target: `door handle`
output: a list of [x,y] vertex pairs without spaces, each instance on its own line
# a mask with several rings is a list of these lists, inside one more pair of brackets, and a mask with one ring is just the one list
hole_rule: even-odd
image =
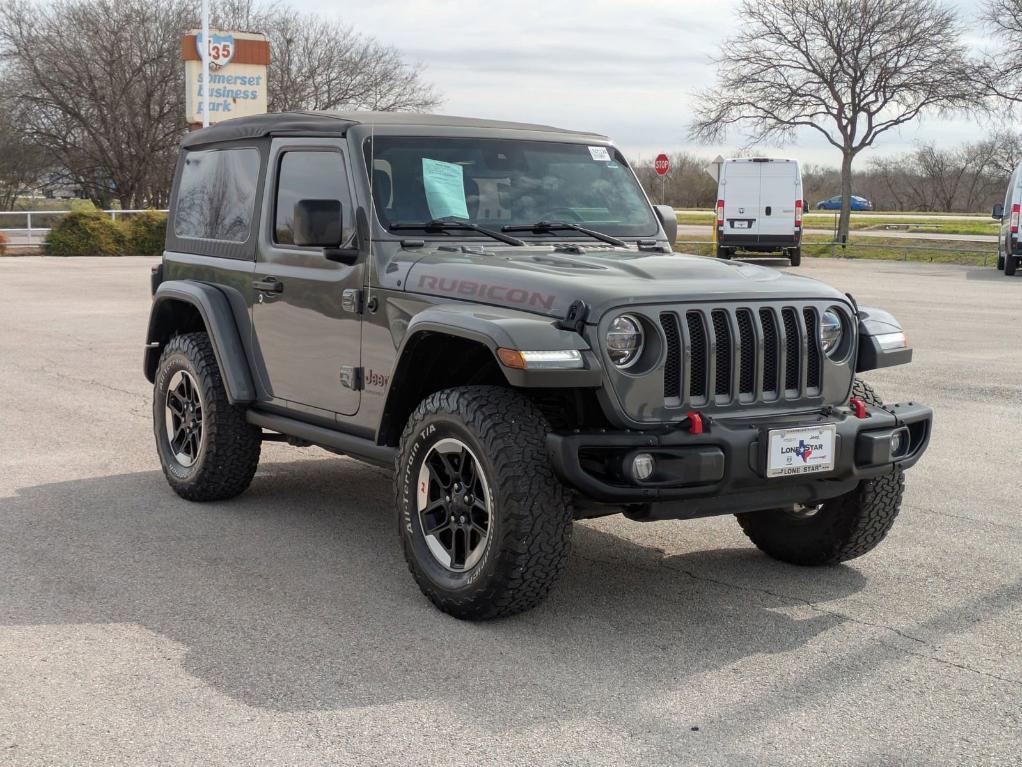
[[252,287],[258,291],[262,292],[277,293],[282,293],[284,289],[283,283],[275,277],[269,277],[259,280],[254,280],[252,283]]

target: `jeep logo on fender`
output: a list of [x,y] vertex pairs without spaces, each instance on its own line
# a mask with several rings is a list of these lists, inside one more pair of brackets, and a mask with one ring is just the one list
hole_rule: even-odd
[[431,275],[421,275],[418,286],[420,289],[461,296],[532,307],[548,310],[552,310],[556,296],[500,285],[494,285],[467,280],[441,278]]

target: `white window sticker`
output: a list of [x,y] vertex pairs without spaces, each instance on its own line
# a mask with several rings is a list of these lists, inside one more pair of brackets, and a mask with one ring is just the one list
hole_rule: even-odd
[[462,165],[425,158],[422,161],[423,179],[427,203],[432,218],[454,217],[465,219],[470,218],[467,208],[464,186]]
[[593,160],[609,162],[611,161],[611,157],[607,148],[600,146],[589,146],[588,148]]

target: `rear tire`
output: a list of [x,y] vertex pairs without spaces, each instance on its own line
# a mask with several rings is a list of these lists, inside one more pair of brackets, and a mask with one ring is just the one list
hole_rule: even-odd
[[716,252],[716,257],[720,259],[730,260],[733,256],[734,252],[733,250],[727,247],[721,245],[717,245]]
[[568,495],[550,468],[544,443],[550,425],[528,398],[510,389],[491,386],[470,386],[444,390],[426,397],[409,419],[401,439],[395,480],[399,533],[408,567],[424,595],[439,609],[461,619],[479,620],[507,616],[527,610],[541,603],[565,569],[570,551],[572,516]]
[[1019,256],[1011,255],[1010,254],[1005,256],[1004,272],[1006,276],[1012,276],[1016,274],[1019,258]]
[[801,247],[797,247],[788,250],[787,254],[792,267],[796,267],[800,266],[801,262]]
[[[763,552],[776,559],[792,564],[808,566],[833,565],[864,555],[876,547],[889,532],[899,512],[904,488],[904,474],[900,469],[891,474],[861,482],[852,492],[824,502],[814,509],[788,508],[746,513],[737,515],[738,522],[749,539]],[[869,385],[856,378],[851,395],[873,405],[882,405],[881,399]]]
[[155,438],[163,471],[172,489],[181,497],[191,501],[216,501],[236,497],[249,486],[257,468],[261,447],[261,429],[247,423],[244,408],[230,405],[211,343],[206,333],[198,332],[173,337],[163,350],[155,376],[153,409]]
[[1005,257],[1002,253],[998,253],[997,260],[997,270],[1004,271],[1005,267]]

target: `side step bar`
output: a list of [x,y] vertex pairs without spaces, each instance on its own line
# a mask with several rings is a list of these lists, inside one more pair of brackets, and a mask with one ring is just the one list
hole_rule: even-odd
[[248,422],[259,427],[301,439],[318,446],[324,447],[385,468],[393,468],[397,452],[395,447],[378,445],[374,441],[331,429],[306,423],[292,418],[252,410],[248,410],[245,417]]

